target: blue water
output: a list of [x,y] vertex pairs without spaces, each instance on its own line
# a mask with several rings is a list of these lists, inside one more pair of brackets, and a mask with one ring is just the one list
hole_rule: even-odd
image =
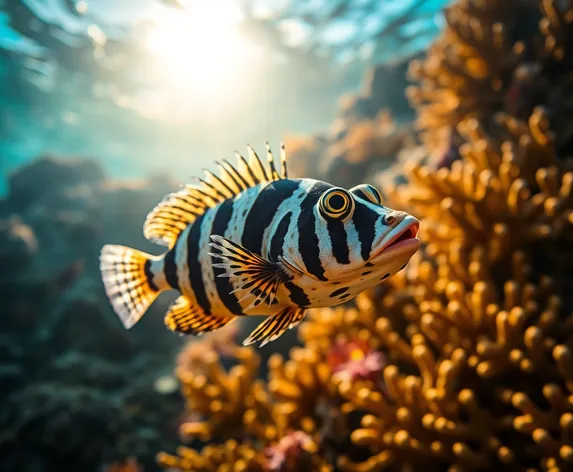
[[[250,40],[249,47],[258,54],[252,54],[211,81],[208,74],[198,80],[206,62],[225,62],[225,27],[204,44],[192,44],[192,38],[160,35],[160,51],[150,54],[146,47],[146,29],[154,18],[165,32],[170,30],[173,19],[187,15],[156,0],[92,0],[87,2],[55,0],[7,0],[0,15],[0,168],[2,176],[43,153],[89,157],[98,160],[112,177],[136,177],[160,170],[190,176],[214,159],[229,156],[234,149],[250,143],[277,142],[292,133],[309,134],[327,126],[335,115],[337,99],[343,92],[358,88],[363,69],[374,63],[395,61],[422,50],[440,29],[442,0],[397,0],[378,3],[362,24],[357,22],[362,11],[371,2],[356,0],[340,18],[325,21],[320,31],[301,19],[302,15],[323,21],[333,1],[293,2],[290,11],[279,10],[286,2],[267,0],[253,2],[253,17],[247,22],[244,17],[232,26]],[[376,50],[371,37],[384,26],[394,22],[409,11],[407,19],[389,35],[383,35]],[[213,4],[216,12],[230,12],[233,2],[186,2],[190,10]],[[306,56],[311,45],[319,51],[320,62]],[[1,178],[0,192],[5,192],[5,178]]]

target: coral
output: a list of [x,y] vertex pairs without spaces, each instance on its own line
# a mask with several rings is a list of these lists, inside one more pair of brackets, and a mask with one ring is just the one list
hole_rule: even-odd
[[327,359],[327,363],[331,365],[333,373],[332,380],[340,381],[352,384],[361,379],[377,379],[382,372],[385,363],[384,356],[379,352],[371,349],[365,341],[358,339],[350,341],[336,340],[330,351],[330,353]]
[[[200,342],[191,342],[179,355],[176,372],[182,387],[183,394],[187,399],[187,410],[192,416],[191,420],[183,423],[180,429],[183,436],[196,436],[204,441],[208,441],[220,435],[224,432],[233,436],[241,434],[242,422],[246,407],[246,397],[252,385],[256,380],[259,359],[252,350],[234,345],[232,339],[235,334],[235,326],[231,325],[208,335]],[[241,364],[232,367],[228,373],[221,366],[221,356],[233,358]]]
[[[570,23],[573,18],[571,3],[546,0],[460,0],[448,9],[446,29],[424,60],[411,67],[420,84],[409,93],[418,106],[418,124],[424,131],[424,146],[407,151],[419,152],[417,160],[406,165],[403,183],[383,175],[375,178],[388,183],[383,189],[390,206],[404,209],[420,218],[422,247],[405,269],[385,283],[341,307],[312,310],[297,331],[303,346],[292,348],[287,356],[276,354],[269,358],[267,377],[240,389],[241,406],[227,389],[237,372],[251,372],[245,379],[254,379],[257,352],[224,343],[239,364],[225,369],[218,354],[201,359],[187,382],[203,386],[183,392],[189,404],[201,404],[201,430],[214,432],[204,451],[218,459],[212,470],[290,470],[368,472],[388,470],[461,471],[495,470],[559,472],[573,469],[573,292],[570,281],[573,270],[573,182],[568,113],[571,96]],[[187,471],[208,470],[198,451],[190,448],[159,456],[161,465]],[[349,148],[357,163],[363,160],[362,150],[373,146],[372,132],[362,132]],[[304,449],[314,462],[295,468],[287,457]],[[362,129],[377,129],[374,119]],[[229,429],[220,427],[222,417],[227,419]],[[554,94],[560,94],[562,103],[554,103]],[[210,391],[211,401],[202,399]]]
[[[420,83],[409,88],[408,95],[419,111],[417,123],[424,141],[431,151],[439,152],[446,146],[450,135],[465,125],[466,120],[476,119],[487,129],[495,129],[498,112],[506,112],[525,121],[538,106],[548,110],[548,119],[556,136],[556,145],[561,158],[567,158],[571,152],[573,129],[567,120],[573,103],[570,97],[573,85],[570,72],[570,55],[565,54],[571,47],[572,6],[570,1],[544,0],[466,0],[457,2],[446,10],[446,31],[430,48],[426,59],[413,61],[410,68],[411,77]],[[534,27],[540,34],[530,34]]]
[[105,468],[105,472],[143,472],[143,469],[139,465],[136,459],[131,457],[122,462],[114,463]]
[[172,455],[164,453],[160,453],[157,459],[160,465],[166,468],[184,471],[203,472],[221,472],[225,470],[240,472],[243,471],[261,472],[265,471],[264,464],[264,457],[262,453],[256,451],[250,444],[239,444],[236,440],[230,439],[218,447],[211,445],[204,447],[200,453],[193,449],[183,446],[178,448],[177,455]]

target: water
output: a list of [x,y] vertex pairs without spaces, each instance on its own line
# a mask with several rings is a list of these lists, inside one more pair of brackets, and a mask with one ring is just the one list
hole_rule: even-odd
[[[152,0],[143,2],[102,0],[89,2],[22,0],[7,0],[0,16],[0,66],[2,110],[0,125],[0,167],[4,174],[44,152],[96,158],[113,177],[138,177],[159,169],[190,176],[206,164],[248,143],[278,142],[288,133],[311,133],[328,125],[335,114],[337,100],[343,91],[357,89],[363,68],[374,61],[391,61],[421,50],[438,31],[440,19],[435,13],[444,1],[406,2],[384,2],[365,19],[366,28],[357,31],[357,17],[369,2],[359,1],[339,18],[325,19],[323,2],[293,2],[288,13],[280,10],[280,1],[254,1],[251,17],[246,18],[235,2],[189,3],[187,14]],[[383,38],[375,51],[371,36],[416,5],[407,22]],[[310,26],[310,18],[321,19],[325,25],[319,32]],[[299,17],[305,12],[307,23]],[[150,25],[154,18],[158,26]]]

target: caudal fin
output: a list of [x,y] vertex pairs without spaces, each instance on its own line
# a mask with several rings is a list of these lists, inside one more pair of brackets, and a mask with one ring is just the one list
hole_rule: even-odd
[[124,246],[114,245],[106,245],[101,249],[100,260],[100,268],[106,293],[112,305],[114,310],[121,320],[125,328],[129,329],[139,321],[160,292],[159,288],[154,284],[151,269],[151,264],[157,257]]

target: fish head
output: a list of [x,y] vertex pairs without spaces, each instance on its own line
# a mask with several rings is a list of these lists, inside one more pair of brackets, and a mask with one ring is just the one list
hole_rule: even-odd
[[[313,291],[323,291],[320,286],[333,284],[356,288],[355,294],[390,277],[403,268],[421,244],[418,238],[419,221],[407,212],[394,210],[383,205],[380,193],[372,185],[362,184],[348,190],[332,186],[324,186],[314,206],[307,210],[313,212],[308,229],[310,245],[315,233],[314,250],[317,254],[312,265],[306,264],[306,269],[301,269],[308,277],[302,277],[301,284]],[[309,256],[304,260],[313,260]],[[296,264],[301,268],[305,264]]]

